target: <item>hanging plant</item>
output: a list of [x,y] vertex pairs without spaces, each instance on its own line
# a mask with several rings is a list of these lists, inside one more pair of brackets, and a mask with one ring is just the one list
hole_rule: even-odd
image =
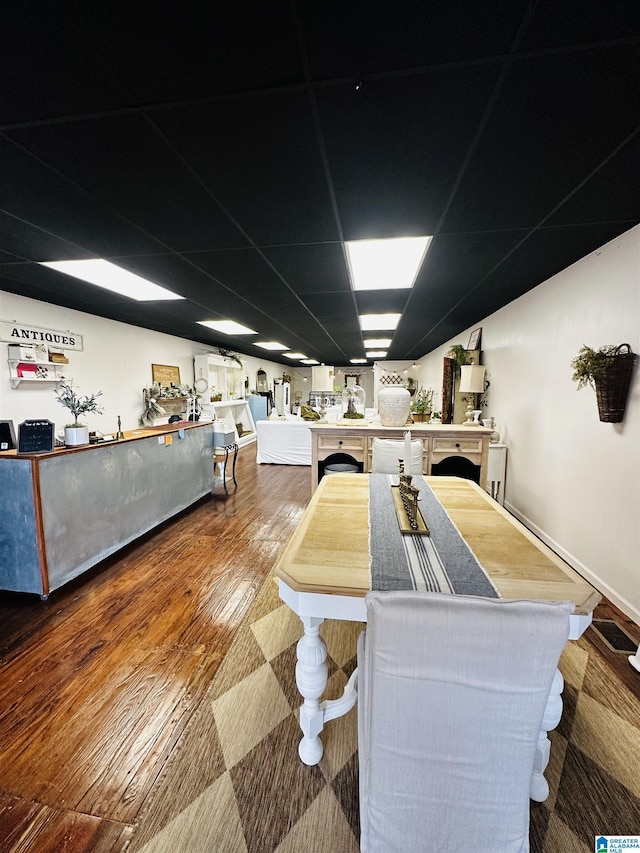
[[460,374],[460,367],[469,363],[468,351],[460,344],[451,346],[446,357],[452,359],[454,363],[453,368],[453,374],[455,380]]
[[603,346],[595,350],[583,344],[578,354],[570,363],[573,370],[572,380],[576,382],[578,390],[589,384],[596,392],[600,421],[604,422],[617,423],[623,420],[635,357],[629,344]]

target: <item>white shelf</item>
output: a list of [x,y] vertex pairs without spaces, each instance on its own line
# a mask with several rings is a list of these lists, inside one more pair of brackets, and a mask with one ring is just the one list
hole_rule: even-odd
[[[216,413],[217,420],[223,420],[233,427],[235,434],[235,441],[241,447],[253,442],[256,440],[256,429],[252,414],[247,399],[236,399],[232,400],[210,403]],[[243,426],[243,434],[239,436],[236,425],[241,422]]]
[[[32,383],[56,383],[67,379],[66,372],[68,365],[56,362],[40,361],[33,361],[25,359],[8,359],[10,382],[12,388],[15,389],[23,382]],[[46,376],[31,375],[23,376],[18,376],[18,366],[19,364],[32,365],[37,368],[45,368],[47,372]]]

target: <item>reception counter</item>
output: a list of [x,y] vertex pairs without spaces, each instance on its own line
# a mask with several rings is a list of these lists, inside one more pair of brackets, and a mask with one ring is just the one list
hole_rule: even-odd
[[213,480],[213,423],[180,423],[126,432],[120,440],[73,448],[61,448],[48,453],[24,454],[8,451],[0,453],[0,589],[39,594],[42,598],[148,531],[211,492]]

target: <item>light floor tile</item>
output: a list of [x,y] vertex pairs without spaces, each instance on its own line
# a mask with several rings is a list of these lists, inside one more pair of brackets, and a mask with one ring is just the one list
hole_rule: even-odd
[[330,831],[332,851],[336,853],[359,853],[359,845],[331,788],[325,788],[273,853],[327,853],[327,835]]
[[288,605],[282,605],[250,625],[256,640],[267,660],[271,660],[299,639],[303,633],[303,628],[301,620]]
[[581,694],[578,701],[571,737],[571,742],[607,772],[628,788],[635,796],[640,798],[640,729],[628,723],[587,695]]
[[231,780],[227,771],[155,836],[140,849],[139,853],[211,853],[215,851],[234,851],[234,853],[247,853],[247,849]]
[[292,711],[269,664],[265,664],[211,703],[226,766],[229,770],[240,760]]

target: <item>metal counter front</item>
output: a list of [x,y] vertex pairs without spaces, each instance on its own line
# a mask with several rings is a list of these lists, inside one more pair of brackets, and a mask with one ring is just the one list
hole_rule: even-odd
[[42,454],[17,454],[14,450],[0,454],[0,589],[39,594],[44,597],[146,532],[211,492],[213,478],[213,423],[190,423],[127,432],[123,440]]

